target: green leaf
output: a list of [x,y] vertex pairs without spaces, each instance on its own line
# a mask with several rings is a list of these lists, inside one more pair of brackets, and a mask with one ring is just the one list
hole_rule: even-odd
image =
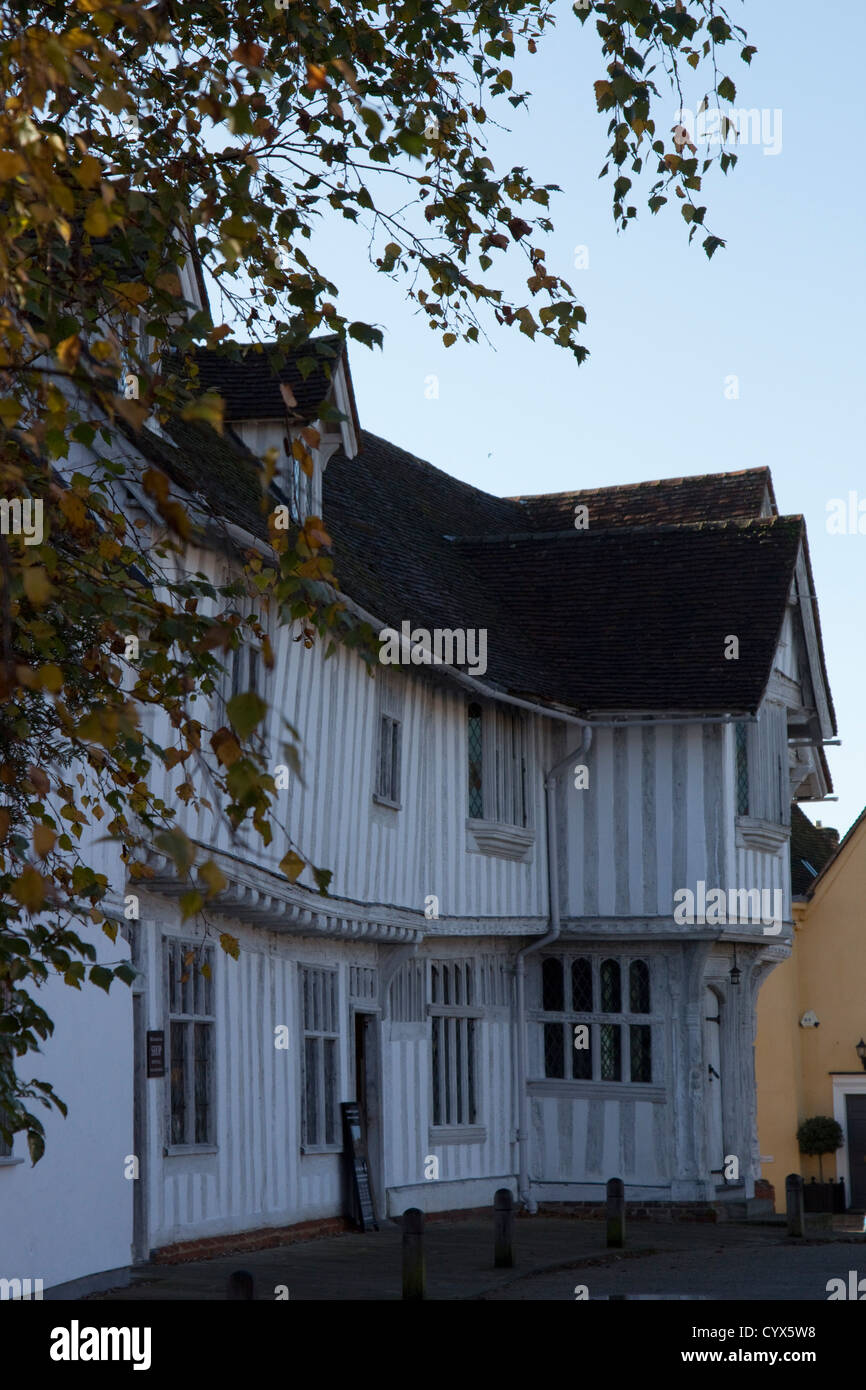
[[93,965],[90,970],[88,978],[94,984],[108,993],[114,976],[113,971],[103,966],[97,965]]
[[268,707],[265,701],[254,691],[247,691],[232,698],[226,705],[226,712],[233,727],[241,739],[247,738],[261,722],[265,715]]
[[736,99],[736,87],[732,80],[726,76],[720,82],[718,86],[718,94],[724,100],[732,102]]
[[204,896],[198,891],[193,889],[185,892],[180,896],[180,904],[183,922],[195,916],[201,909],[204,905]]
[[423,134],[405,128],[396,134],[396,143],[407,153],[413,157],[419,157],[426,151],[426,143]]
[[178,828],[158,833],[154,838],[154,846],[174,862],[180,874],[185,875],[195,861],[195,851],[192,844],[184,832]]

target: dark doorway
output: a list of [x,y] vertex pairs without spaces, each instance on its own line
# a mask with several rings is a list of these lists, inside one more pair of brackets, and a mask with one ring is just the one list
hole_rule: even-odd
[[847,1147],[849,1170],[850,1198],[850,1209],[858,1211],[866,1210],[866,1095],[849,1093],[846,1097],[847,1139]]
[[354,1025],[355,1098],[359,1107],[363,1137],[365,1142],[371,1191],[377,1219],[385,1215],[382,1208],[381,1139],[380,1117],[381,1109],[381,1093],[379,1077],[378,1036],[378,1017],[373,1013],[354,1012]]

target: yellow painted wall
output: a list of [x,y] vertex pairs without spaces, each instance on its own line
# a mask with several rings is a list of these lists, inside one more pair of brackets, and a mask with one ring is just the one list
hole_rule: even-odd
[[760,1155],[773,1161],[761,1163],[761,1175],[775,1186],[776,1210],[785,1210],[785,1180],[788,1174],[801,1171],[801,1159],[796,1140],[796,1130],[802,1109],[801,1037],[804,1031],[797,1022],[803,1011],[799,1006],[798,953],[802,932],[795,923],[795,939],[791,956],[776,966],[762,985],[758,998],[758,1021],[755,1058],[758,1102],[758,1123]]
[[[854,1049],[859,1038],[866,1037],[866,821],[861,822],[822,876],[805,908],[795,904],[795,938],[791,957],[774,969],[759,993],[756,1062],[760,1153],[773,1157],[774,1162],[762,1165],[762,1175],[775,1185],[777,1210],[784,1210],[784,1180],[789,1172],[801,1172],[805,1179],[818,1175],[818,1159],[799,1154],[795,1136],[799,1123],[817,1114],[833,1116],[833,1072],[865,1075]],[[817,1013],[819,1028],[803,1029],[798,1020],[808,1009]],[[837,1177],[834,1154],[823,1157],[824,1179]]]

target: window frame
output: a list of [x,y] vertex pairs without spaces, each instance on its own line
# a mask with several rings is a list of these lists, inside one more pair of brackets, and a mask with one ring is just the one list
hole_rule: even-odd
[[443,957],[428,961],[426,986],[430,1068],[430,1143],[455,1142],[479,1142],[486,1138],[483,1110],[480,1027],[485,1017],[480,991],[481,980],[474,957]]
[[[165,1088],[165,1155],[218,1153],[216,1047],[215,951],[213,946],[205,941],[166,934],[163,938],[166,1067]],[[197,1112],[196,1088],[197,1072],[196,1041],[197,1028],[205,1028],[208,1040],[205,1065],[207,1090],[206,1103],[207,1125],[205,1138],[196,1140]],[[183,1027],[184,1103],[184,1138],[176,1141],[173,1072],[175,1027]],[[192,990],[192,1011],[172,1008],[175,1000],[183,1007],[186,984],[181,976],[177,983],[179,994],[173,996],[171,973],[176,951],[181,953],[180,960],[191,950],[198,958],[188,963]],[[209,1010],[198,1010],[200,988]],[[203,964],[209,967],[210,979],[201,972]]]
[[[512,706],[503,707],[496,703],[473,700],[466,703],[466,781],[467,817],[471,823],[485,822],[526,833],[533,831],[533,808],[531,792],[531,759],[530,744],[531,724],[524,711]],[[476,760],[471,753],[471,722],[480,718],[481,756]],[[473,772],[477,768],[481,786],[473,786]],[[522,820],[513,818],[522,806]],[[479,795],[481,815],[475,814]]]
[[[300,1151],[305,1154],[341,1153],[343,1147],[339,1112],[340,1082],[340,1023],[341,1011],[339,967],[301,962],[298,966],[298,1006],[299,1012],[301,1087],[300,1092]],[[314,1138],[309,1135],[308,1084],[312,1078],[308,1067],[308,1041],[315,1045],[315,1085],[318,1128]],[[333,1139],[328,1140],[328,1106],[327,1059],[329,1052],[333,1060],[333,1078],[330,1121]],[[315,998],[313,991],[318,988],[316,976],[321,976],[323,985],[320,999]],[[319,1026],[316,1021],[317,1010],[320,1015],[319,1023],[330,1023],[330,1027]],[[307,1023],[312,1013],[312,1023]]]
[[[540,1073],[531,1080],[568,1087],[581,1084],[591,1087],[634,1087],[636,1094],[659,1085],[660,1066],[657,1029],[662,1019],[653,1004],[659,993],[651,955],[616,952],[594,948],[590,950],[552,951],[540,955],[535,977],[537,1006],[526,1011],[535,1028]],[[573,1009],[573,967],[577,961],[587,961],[591,964],[592,1008],[587,1010]],[[549,961],[558,961],[561,971],[563,1009],[544,1008],[544,966]],[[574,1027],[585,1024],[590,1030],[590,1076],[575,1075],[576,1051],[573,1046]],[[649,1028],[649,1077],[635,1080],[632,1074],[636,1039],[633,1029]],[[632,1010],[632,965],[642,963],[648,971],[649,1011]],[[603,1029],[617,1029],[619,1057],[619,1077],[603,1076]],[[619,1009],[603,1009],[603,968],[610,961],[618,965]],[[562,1076],[547,1074],[548,1028],[562,1029]]]
[[[379,711],[375,767],[375,777],[373,797],[376,802],[399,811],[402,806],[401,796],[402,784],[402,719],[387,711]],[[386,740],[389,736],[391,741],[388,776],[384,777],[386,749]],[[387,779],[387,786],[383,785]]]

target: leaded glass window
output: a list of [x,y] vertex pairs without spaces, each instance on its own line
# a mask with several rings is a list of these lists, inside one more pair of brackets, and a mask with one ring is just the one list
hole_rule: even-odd
[[748,754],[748,726],[744,723],[740,722],[735,725],[735,747],[736,751],[735,770],[737,815],[749,815],[749,777]]
[[540,1029],[540,1056],[536,1053],[536,1066],[541,1065],[546,1079],[651,1084],[652,1077],[651,971],[647,960],[564,954],[542,956],[536,987],[536,1009],[531,1014]]

